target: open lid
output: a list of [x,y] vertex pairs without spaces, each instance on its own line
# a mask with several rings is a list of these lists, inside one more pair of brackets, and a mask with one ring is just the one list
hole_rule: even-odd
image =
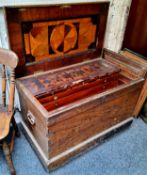
[[42,7],[11,8],[6,8],[6,14],[8,26],[8,30],[10,41],[10,45],[12,50],[18,54],[19,60],[19,64],[16,71],[16,76],[19,77],[35,73],[36,72],[44,71],[80,62],[100,56],[103,45],[104,37],[105,33],[107,16],[108,12],[109,2],[105,3],[74,5],[69,5]]

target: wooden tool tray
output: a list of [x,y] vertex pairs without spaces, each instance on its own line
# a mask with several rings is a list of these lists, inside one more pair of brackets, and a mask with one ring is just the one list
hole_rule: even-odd
[[97,61],[93,61],[92,63],[82,64],[84,65],[75,66],[71,68],[65,68],[63,72],[63,70],[58,70],[55,72],[51,73],[51,72],[43,74],[44,75],[38,75],[22,80],[22,82],[31,92],[48,111],[52,110],[67,104],[81,99],[101,92],[106,91],[106,90],[119,85],[120,81],[119,79],[120,77],[119,72],[121,71],[117,67],[103,60],[99,60]]

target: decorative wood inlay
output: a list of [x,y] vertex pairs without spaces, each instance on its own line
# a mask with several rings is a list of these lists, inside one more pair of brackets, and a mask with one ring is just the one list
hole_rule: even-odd
[[65,54],[69,54],[86,51],[86,50],[91,49],[95,49],[96,47],[96,31],[98,20],[99,19],[96,16],[92,17],[82,18],[72,19],[62,20],[46,22],[42,22],[26,23],[23,24],[23,30],[27,28],[26,26],[29,26],[27,30],[24,34],[25,54],[30,56],[35,57],[35,61],[39,61],[43,59],[49,58],[54,58],[58,56],[62,56]]
[[52,30],[52,32],[50,38],[50,45],[54,52],[58,54],[59,53],[63,54],[74,48],[76,44],[77,40],[77,32],[75,27],[72,23],[68,23],[62,24],[62,23],[58,25]]

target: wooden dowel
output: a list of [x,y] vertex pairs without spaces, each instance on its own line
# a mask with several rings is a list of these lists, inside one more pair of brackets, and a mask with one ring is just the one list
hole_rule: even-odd
[[2,65],[2,106],[5,107],[6,103],[6,76],[5,67],[6,66]]
[[14,102],[14,98],[15,86],[15,74],[14,69],[12,69],[10,77],[10,87],[9,100],[8,111],[11,112],[13,111]]

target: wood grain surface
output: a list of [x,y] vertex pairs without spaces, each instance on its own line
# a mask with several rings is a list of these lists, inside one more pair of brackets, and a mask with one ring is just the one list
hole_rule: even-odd
[[12,68],[16,68],[16,67],[18,63],[18,59],[17,55],[13,52],[7,49],[1,48],[0,49],[0,64],[3,64]]
[[10,124],[12,117],[13,113],[12,112],[8,113],[9,112],[4,112],[0,111],[0,140],[4,139],[8,134],[10,129]]
[[140,56],[138,55],[136,55],[136,53],[131,52],[128,50],[125,50],[121,51],[121,54],[130,59],[134,60],[139,64],[143,64],[141,65],[145,68],[143,69],[146,69],[145,78],[145,82],[139,97],[138,101],[134,110],[134,116],[137,117],[138,117],[139,114],[147,97],[147,61]]
[[[49,140],[49,156],[52,157],[61,153],[71,147],[95,135],[100,132],[101,132],[110,127],[124,120],[130,116],[133,113],[134,107],[139,96],[142,84],[127,88],[125,91],[119,91],[119,96],[116,97],[112,95],[111,101],[109,97],[105,96],[105,99],[103,103],[103,98],[98,99],[94,101],[91,101],[87,104],[76,108],[76,114],[70,115],[68,116],[70,117],[65,118],[64,114],[60,114],[60,120],[56,121],[52,124],[51,125],[49,121],[49,131],[50,135]],[[91,106],[94,106],[90,103],[93,103],[98,104],[94,107]],[[89,108],[86,107],[89,105]]]

